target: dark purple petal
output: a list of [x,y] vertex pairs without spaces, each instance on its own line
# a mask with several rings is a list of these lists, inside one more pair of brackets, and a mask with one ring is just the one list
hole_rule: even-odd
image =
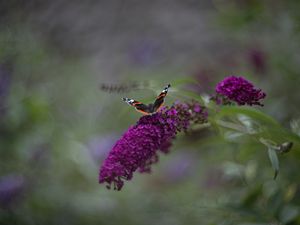
[[4,207],[4,208],[8,207],[20,196],[24,189],[25,185],[25,180],[23,176],[19,175],[8,175],[0,178],[0,206]]

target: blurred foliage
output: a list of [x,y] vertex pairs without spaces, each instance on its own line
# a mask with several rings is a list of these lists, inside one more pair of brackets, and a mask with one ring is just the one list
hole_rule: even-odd
[[[1,1],[0,57],[0,224],[189,224],[252,225],[275,224],[300,224],[300,192],[299,179],[300,143],[299,86],[300,82],[299,45],[300,3],[296,0],[279,1],[239,0],[203,1],[203,5],[208,4],[209,20],[204,20],[225,39],[219,47],[213,41],[194,62],[178,61],[169,64],[161,55],[156,60],[150,61],[158,47],[143,47],[143,64],[142,69],[126,61],[119,71],[123,76],[107,74],[103,67],[114,67],[115,63],[93,67],[92,63],[98,60],[97,56],[90,57],[72,42],[71,48],[63,27],[44,22],[50,27],[44,28],[38,16],[51,4],[34,1]],[[206,98],[199,95],[206,91],[212,93],[214,84],[230,73],[246,76],[268,93],[264,108],[225,107],[219,112],[210,111],[212,127],[196,128],[185,135],[179,135],[170,154],[161,157],[152,174],[136,174],[121,192],[107,191],[104,186],[98,184],[98,170],[108,151],[125,130],[138,119],[139,115],[121,102],[121,97],[132,97],[149,102],[166,83],[174,84],[167,99],[167,106],[176,100],[195,99],[204,103]],[[113,83],[134,82],[147,84],[143,88],[125,93],[108,93],[100,91],[99,84],[109,81]],[[201,11],[192,0],[170,9],[175,11],[186,5],[188,12]],[[280,154],[276,149],[286,142],[294,142],[292,147],[286,154]],[[277,179],[273,180],[274,172],[268,157],[268,147],[274,168],[280,170]],[[106,52],[108,59],[117,61],[124,52],[113,54]],[[225,57],[220,53],[212,54],[216,49],[220,52],[229,51]],[[110,32],[114,34],[113,23],[107,25]],[[201,60],[211,56],[213,63]],[[279,158],[279,165],[272,158],[274,154]],[[177,50],[179,56],[184,49],[181,45]],[[176,36],[186,33],[178,28]],[[54,0],[52,10],[59,8]],[[176,23],[168,20],[170,27]],[[197,58],[197,54],[191,54],[191,58]],[[198,45],[192,41],[186,44]],[[86,1],[92,5],[97,3]],[[112,43],[114,38],[108,37]]]

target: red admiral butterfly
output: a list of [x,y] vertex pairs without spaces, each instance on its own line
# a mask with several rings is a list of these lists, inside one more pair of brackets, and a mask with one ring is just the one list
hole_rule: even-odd
[[168,84],[157,97],[153,104],[152,103],[147,105],[144,104],[140,102],[136,101],[132,99],[127,98],[123,98],[123,102],[124,101],[135,108],[137,111],[145,115],[153,114],[154,113],[158,111],[162,106],[164,102],[164,98],[165,98],[168,92],[168,90],[171,86],[172,85]]

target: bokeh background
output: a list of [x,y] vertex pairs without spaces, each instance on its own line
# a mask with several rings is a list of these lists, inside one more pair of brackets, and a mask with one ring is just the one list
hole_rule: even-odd
[[99,167],[114,143],[130,125],[134,124],[140,115],[121,101],[121,97],[130,97],[148,102],[167,84],[192,79],[199,81],[200,86],[182,85],[171,89],[165,103],[170,106],[176,99],[188,99],[186,90],[193,91],[197,94],[213,94],[216,83],[225,77],[232,74],[246,77],[267,93],[264,107],[260,109],[280,122],[283,126],[299,135],[300,65],[300,0],[156,0],[149,1],[137,0],[92,0],[80,1],[54,0],[50,1],[26,0],[0,1],[0,224],[112,224],[148,225],[155,224],[220,224],[224,225],[239,224],[300,224],[300,200],[299,149],[295,149],[280,158],[280,173],[277,180],[273,181],[273,171],[264,146],[247,139],[242,142],[230,142],[216,133],[208,131],[178,136],[170,154],[161,156],[159,163],[153,166],[152,174],[138,174],[119,192],[107,189],[98,183]]

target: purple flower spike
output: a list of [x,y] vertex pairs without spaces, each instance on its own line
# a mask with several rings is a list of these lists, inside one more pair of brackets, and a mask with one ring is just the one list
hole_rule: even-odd
[[170,108],[165,107],[159,112],[154,114],[141,117],[135,126],[130,127],[120,140],[119,139],[100,168],[99,183],[108,183],[107,188],[111,188],[112,184],[115,190],[121,190],[125,180],[131,180],[133,173],[137,170],[140,172],[150,172],[152,164],[157,162],[159,158],[158,151],[165,153],[168,153],[172,144],[171,142],[175,137],[177,133],[188,128],[191,122],[197,123],[200,122],[206,122],[206,118],[204,115],[204,107],[199,106],[199,103],[194,102],[190,104],[177,103]]
[[158,150],[167,153],[171,144],[171,140],[175,137],[179,123],[179,121],[176,116],[177,113],[175,109],[170,109],[162,113],[157,113],[153,115],[144,116],[139,120],[135,126],[130,127],[122,137],[115,145],[104,162],[100,170],[99,182],[101,183],[105,182],[108,183],[107,187],[110,188],[112,184],[116,190],[120,190],[124,184],[124,180],[130,180],[136,170],[143,172],[150,172],[151,168],[151,164],[158,162]]
[[266,94],[260,89],[256,89],[253,84],[248,81],[242,77],[229,76],[219,83],[216,87],[216,92],[220,95],[227,97],[230,100],[238,103],[238,105],[246,105],[244,104],[253,105],[257,105],[264,106],[259,101],[264,98],[265,98]]

